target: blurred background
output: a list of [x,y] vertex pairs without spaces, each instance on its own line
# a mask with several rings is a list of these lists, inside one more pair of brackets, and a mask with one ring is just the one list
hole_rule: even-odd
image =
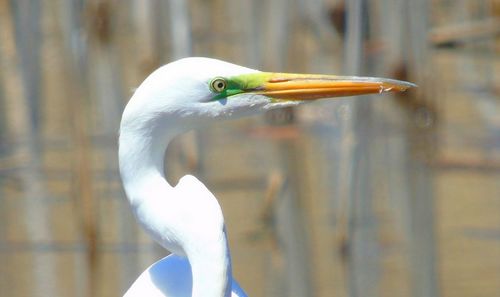
[[173,184],[185,173],[196,174],[213,192],[222,204],[230,240],[235,276],[250,296],[390,296],[439,297],[500,296],[500,0],[295,0],[215,1],[73,0],[61,1],[0,0],[0,296],[121,296],[137,276],[153,262],[168,254],[138,228],[126,201],[117,170],[117,138],[121,112],[134,90],[154,68],[184,56],[208,56],[267,71],[323,73],[388,77],[416,82],[420,87],[398,96],[385,95],[324,101],[241,120],[221,123],[178,137],[168,148],[169,178]]

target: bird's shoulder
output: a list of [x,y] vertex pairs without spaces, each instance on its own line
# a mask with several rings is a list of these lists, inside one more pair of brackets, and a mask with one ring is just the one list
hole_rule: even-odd
[[[170,297],[174,296],[179,297],[186,297],[191,296],[192,290],[192,276],[191,267],[188,261],[185,257],[172,254],[156,262],[145,270],[136,280],[123,297]],[[232,279],[232,284],[231,297],[248,297],[235,279]]]

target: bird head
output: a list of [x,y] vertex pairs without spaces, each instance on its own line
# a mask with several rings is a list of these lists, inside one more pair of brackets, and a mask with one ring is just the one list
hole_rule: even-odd
[[187,130],[214,120],[227,119],[260,113],[272,109],[296,105],[318,99],[395,91],[403,91],[416,85],[406,82],[382,78],[325,75],[317,74],[298,74],[263,72],[214,59],[194,57],[178,60],[161,67],[151,74],[139,87],[126,107],[122,122],[133,117],[136,123],[145,123],[150,126],[157,118],[164,122],[170,120],[175,121],[177,126],[183,125]]

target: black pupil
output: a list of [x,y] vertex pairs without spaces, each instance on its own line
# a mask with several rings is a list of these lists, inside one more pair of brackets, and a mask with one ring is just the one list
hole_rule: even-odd
[[218,88],[221,89],[224,87],[224,83],[222,82],[218,82],[217,85]]

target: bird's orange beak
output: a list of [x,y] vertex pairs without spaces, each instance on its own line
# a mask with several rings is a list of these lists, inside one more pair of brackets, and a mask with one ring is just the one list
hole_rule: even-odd
[[416,85],[408,82],[384,78],[368,77],[322,75],[278,73],[261,73],[262,77],[266,75],[267,79],[251,93],[261,94],[275,99],[290,100],[311,100],[334,97],[360,95],[387,92],[401,92],[406,90],[411,87],[416,87]]
[[313,74],[303,74],[260,72],[255,72],[226,78],[218,77],[210,82],[210,86],[215,82],[220,81],[222,90],[218,91],[214,90],[217,94],[212,100],[217,100],[244,93],[263,95],[275,100],[286,101],[307,101],[325,98],[370,94],[388,92],[401,92],[417,85],[408,82],[390,79],[373,77],[342,76]]

